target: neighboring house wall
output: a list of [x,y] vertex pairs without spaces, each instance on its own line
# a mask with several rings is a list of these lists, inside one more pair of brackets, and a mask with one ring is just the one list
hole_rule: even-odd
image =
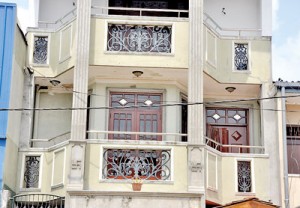
[[[27,50],[25,38],[17,23],[16,16],[16,4],[0,3],[0,109],[11,109],[22,108],[23,92],[24,68],[26,60],[26,50]],[[17,170],[18,145],[21,116],[21,111],[8,111],[0,111],[0,181],[2,182],[0,188],[2,194],[2,188],[3,190],[15,191],[15,182]],[[0,203],[7,200],[4,196]],[[6,191],[5,196],[8,196]]]
[[[14,35],[16,12],[16,8],[15,4],[10,4],[0,3],[0,108],[9,108],[10,88],[11,77],[14,41]],[[0,161],[0,180],[1,184],[0,189],[1,198],[2,198],[2,192],[3,184],[2,186],[3,174],[3,170],[2,170],[4,159],[4,155],[5,149],[8,118],[8,111],[0,111],[0,146],[1,150]],[[0,205],[3,203],[1,199]]]

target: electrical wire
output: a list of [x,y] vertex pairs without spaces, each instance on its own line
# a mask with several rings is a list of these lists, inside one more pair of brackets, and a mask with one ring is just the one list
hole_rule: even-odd
[[[140,108],[153,107],[166,107],[183,106],[204,105],[222,104],[227,103],[236,103],[252,101],[257,101],[268,100],[286,98],[296,97],[300,97],[300,95],[287,95],[285,96],[276,96],[261,98],[235,99],[237,100],[222,100],[218,101],[200,102],[184,103],[164,104],[154,104],[149,106],[147,105],[139,105],[119,106],[113,107],[105,106],[95,107],[91,107],[65,108],[0,108],[0,111],[44,111],[50,111],[48,110],[56,111],[60,111],[65,110],[63,111],[70,110],[92,110],[90,109],[98,110],[103,109],[101,110],[120,109]],[[281,111],[283,110],[277,109],[256,109],[260,110]],[[286,111],[289,112],[300,112],[300,111]]]

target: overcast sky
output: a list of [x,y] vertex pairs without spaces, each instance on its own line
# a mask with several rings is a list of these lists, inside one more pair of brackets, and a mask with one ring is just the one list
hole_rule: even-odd
[[[278,80],[280,78],[286,81],[300,81],[300,0],[273,0],[273,46],[272,50],[273,56],[273,81]],[[34,22],[32,0],[0,0],[0,2],[12,2],[18,4],[18,17],[22,28],[24,32],[26,27],[34,25]]]

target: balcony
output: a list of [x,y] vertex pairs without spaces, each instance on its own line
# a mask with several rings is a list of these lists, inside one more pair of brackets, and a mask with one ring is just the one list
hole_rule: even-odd
[[64,208],[64,197],[56,196],[58,195],[40,194],[21,194],[23,195],[18,195],[14,196],[11,200],[12,201],[12,205],[11,208],[58,208]]
[[149,192],[181,192],[187,188],[187,171],[188,166],[187,159],[187,144],[179,142],[137,141],[126,141],[122,140],[116,141],[88,139],[82,142],[85,146],[85,160],[82,162],[66,160],[71,153],[71,146],[75,144],[71,141],[47,148],[41,148],[21,149],[20,153],[22,160],[20,177],[19,192],[27,192],[58,193],[66,193],[66,183],[68,176],[68,169],[64,168],[69,166],[73,170],[79,168],[83,163],[85,167],[85,178],[84,185],[88,190],[133,192],[131,183],[138,178],[143,184],[142,191]]

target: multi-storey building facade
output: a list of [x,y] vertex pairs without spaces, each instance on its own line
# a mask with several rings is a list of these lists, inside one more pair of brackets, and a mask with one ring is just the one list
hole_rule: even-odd
[[300,117],[299,108],[300,86],[298,82],[286,82],[281,80],[274,83],[277,91],[276,96],[282,98],[277,100],[278,122],[279,147],[279,151],[281,172],[281,177],[282,203],[285,207],[300,207],[299,193],[299,177],[300,171],[299,162],[300,158],[299,151],[299,132],[300,128],[299,123]]
[[26,57],[26,42],[23,34],[17,24],[16,9],[16,4],[0,3],[0,109],[1,107],[0,116],[0,193],[0,206],[7,203],[9,199],[11,190],[15,190],[16,185],[15,180],[17,171],[18,149],[19,134],[22,111],[8,111],[8,109],[22,109],[23,93],[23,86],[24,74],[28,69],[24,69]]
[[[262,109],[274,106],[274,102],[262,99],[272,90],[271,73],[271,1],[261,0],[244,1],[238,0],[143,1],[137,0],[51,1],[41,0],[38,5],[39,27],[28,29],[27,37],[28,47],[27,53],[28,61],[27,66],[35,75],[26,75],[24,89],[24,108],[33,109],[22,114],[17,176],[17,181],[12,202],[15,207],[34,205],[40,206],[89,207],[103,206],[108,207],[126,206],[131,207],[210,207],[253,196],[280,204],[280,183],[274,182],[273,178],[279,177],[278,152],[276,133],[267,130],[276,127],[275,114]],[[140,191],[133,190],[138,184],[143,184]]]

